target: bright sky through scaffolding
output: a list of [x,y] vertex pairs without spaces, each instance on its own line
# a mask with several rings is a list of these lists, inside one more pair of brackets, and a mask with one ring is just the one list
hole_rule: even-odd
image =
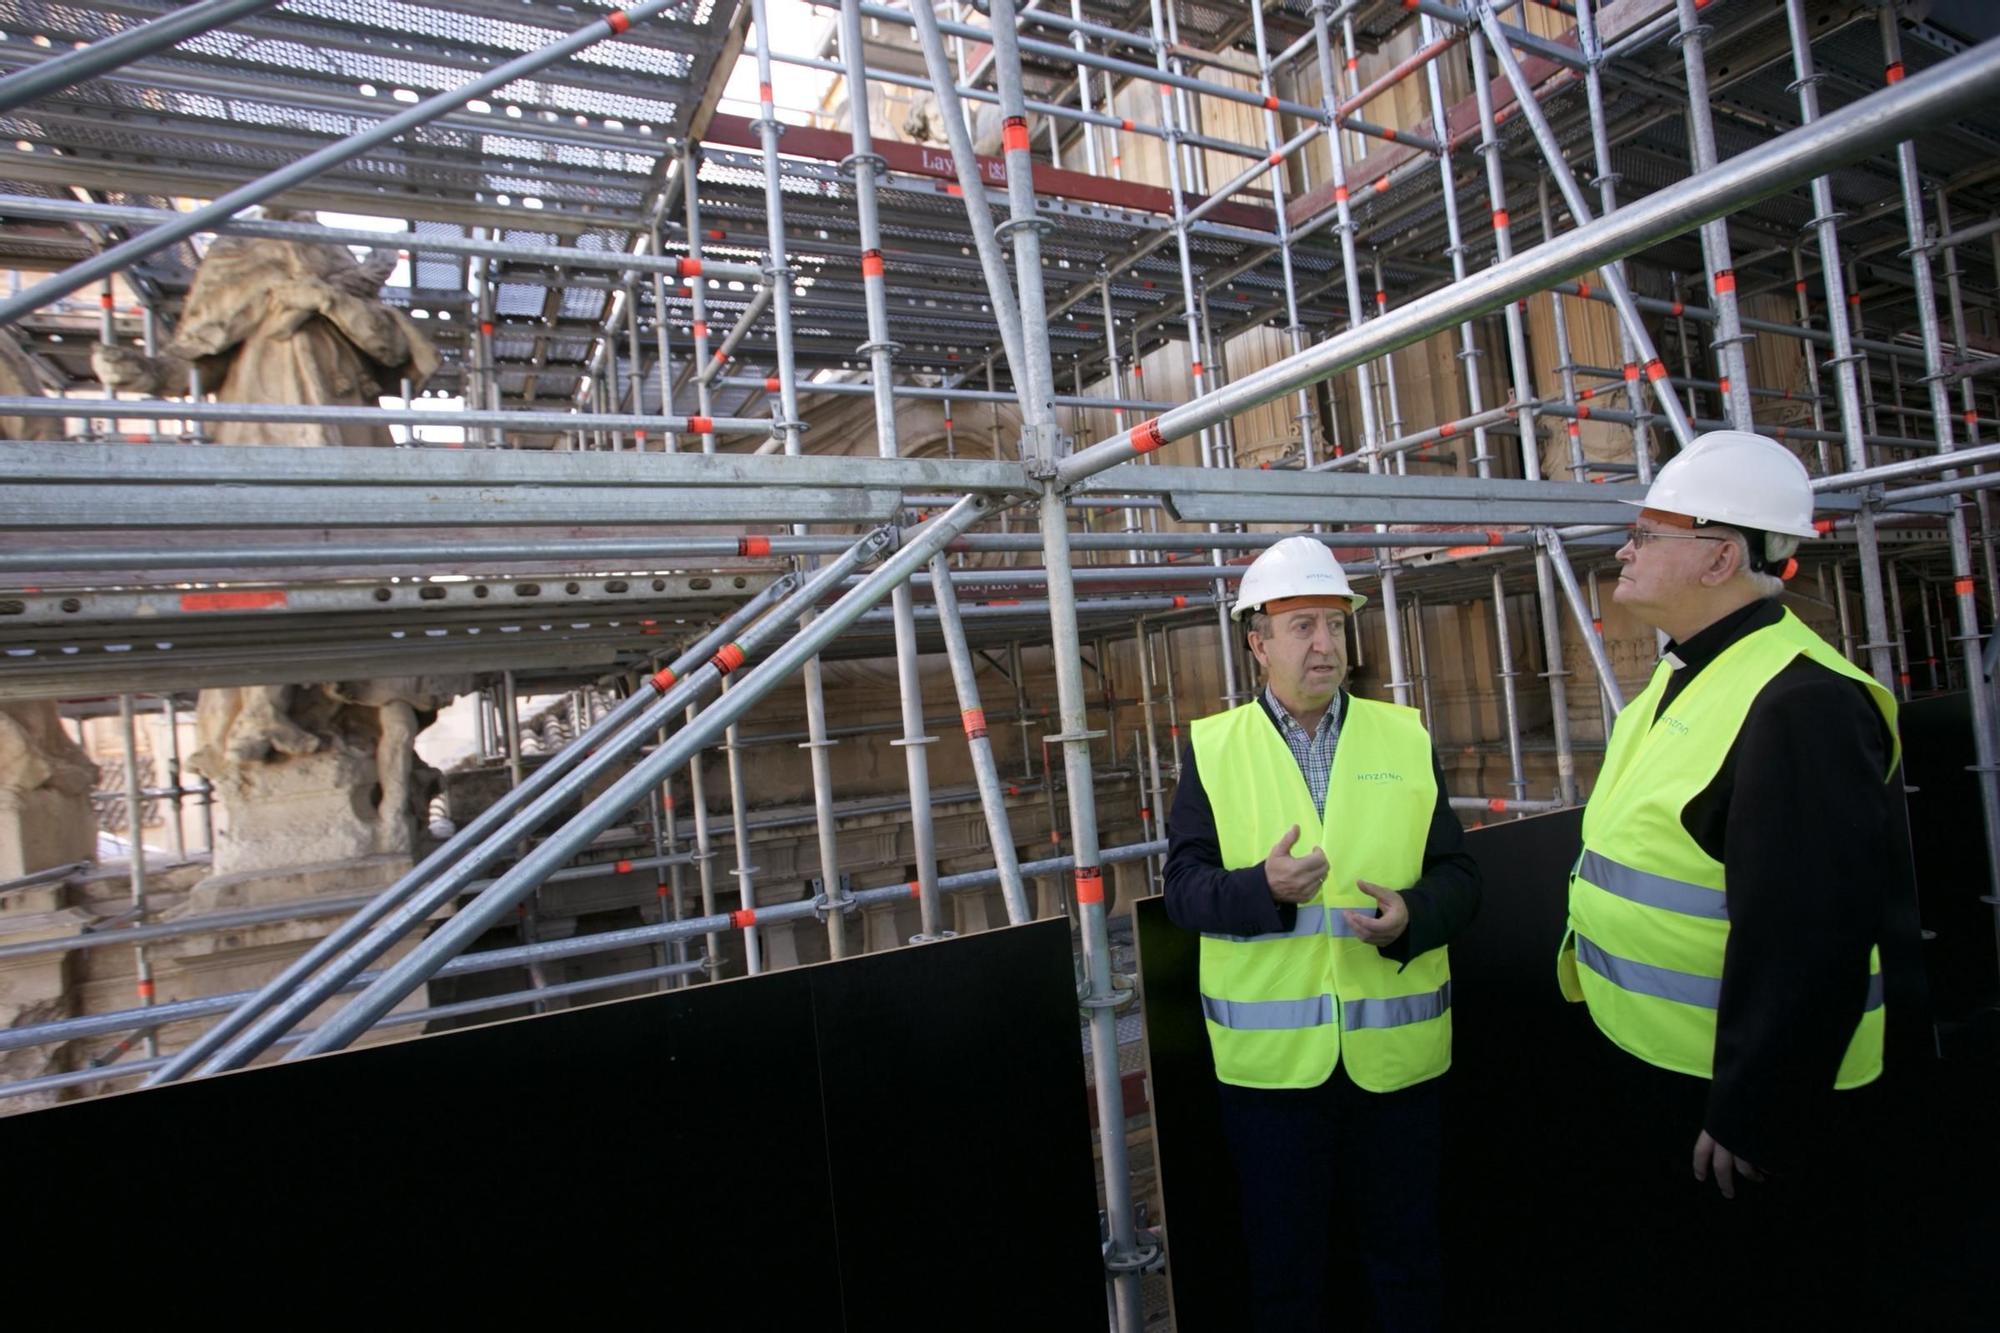
[[[770,0],[768,12],[775,37],[774,51],[797,55],[818,55],[820,46],[834,21],[825,11],[795,0]],[[820,107],[824,93],[835,76],[829,73],[774,61],[772,82],[778,119],[786,123],[809,124]],[[720,109],[733,114],[755,116],[759,110],[757,64],[753,45],[747,41],[744,53],[738,60],[724,89]]]

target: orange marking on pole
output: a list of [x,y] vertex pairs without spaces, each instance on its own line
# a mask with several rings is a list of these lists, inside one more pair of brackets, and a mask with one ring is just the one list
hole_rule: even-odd
[[1266,96],[1263,104],[1265,109],[1275,111],[1279,109],[1280,101],[1276,96]]
[[702,434],[710,434],[714,432],[713,418],[697,415],[688,417],[687,433]]
[[1335,188],[1335,199],[1337,203],[1343,203],[1347,201],[1349,197],[1349,192],[1347,186],[1343,184],[1338,184]]
[[236,611],[282,607],[288,604],[287,593],[281,589],[248,591],[187,593],[180,597],[180,610],[185,612]]
[[860,271],[864,277],[882,277],[885,270],[884,260],[880,251],[871,249],[863,252],[861,259]]
[[1584,406],[1579,406],[1577,410],[1577,420],[1586,420],[1590,419],[1591,413],[1591,409]]
[[698,339],[706,339],[709,333],[709,326],[705,320],[695,320],[691,327],[692,336]]
[[1191,370],[1193,375],[1199,378],[1203,373],[1203,363],[1198,360],[1191,362]]
[[1452,423],[1448,422],[1439,427],[1439,434],[1440,438],[1448,437],[1454,434],[1457,429],[1456,423]]
[[737,928],[747,928],[754,925],[757,916],[755,909],[740,909],[730,913],[731,925]]
[[1094,904],[1103,902],[1104,898],[1101,867],[1078,867],[1075,872],[1076,897],[1079,904]]
[[620,859],[615,863],[614,868],[615,872],[621,874],[629,873],[633,868],[633,864],[631,860],[627,859]]
[[683,256],[677,260],[676,269],[677,276],[684,278],[696,276],[700,276],[702,272],[702,263],[701,259]]
[[1822,535],[1830,534],[1835,528],[1835,520],[1830,518],[1815,519],[1813,524],[1815,531]]
[[1187,598],[1183,595],[1175,595],[1172,600],[1174,609],[1184,609],[1187,605]]
[[1639,378],[1640,372],[1639,366],[1635,363],[1626,363],[1623,368],[1623,377],[1627,382],[1635,381]]
[[1003,147],[1005,152],[1028,151],[1030,147],[1030,139],[1025,117],[1014,116],[1007,118],[1003,124]]
[[970,708],[961,711],[961,723],[968,740],[985,738],[988,734],[987,722],[982,708]]
[[[1128,132],[1135,130],[1135,123],[1132,119],[1127,118],[1121,120],[1121,129]],[[1114,157],[1114,161],[1118,160]]]
[[1136,453],[1142,454],[1154,451],[1162,447],[1166,442],[1160,428],[1159,421],[1156,416],[1133,427],[1129,437]]
[[921,886],[920,881],[913,880],[907,882],[906,887],[908,892],[908,896],[912,898],[917,898],[921,897]]
[[115,304],[113,295],[109,292],[104,292],[100,294],[100,304],[103,309],[108,310],[113,310]]
[[1794,286],[1797,293],[1806,293],[1808,289],[1808,284],[1803,280],[1796,280]]
[[1282,152],[1274,151],[1268,155],[1267,161],[1268,165],[1276,166],[1281,164],[1284,160]]
[[1507,210],[1502,209],[1493,211],[1492,218],[1492,225],[1497,230],[1507,228],[1510,224],[1510,219]]
[[756,557],[769,555],[771,551],[770,539],[766,536],[746,536],[739,538],[738,555],[746,557]]
[[1646,372],[1649,381],[1656,382],[1667,377],[1669,372],[1662,362],[1657,357],[1647,363]]
[[1374,191],[1378,193],[1385,193],[1389,188],[1390,182],[1388,176],[1383,176],[1375,181],[1373,187]]
[[1905,66],[1900,60],[1887,66],[1885,70],[1885,81],[1889,84],[1900,82],[1905,76]]
[[766,377],[764,383],[764,387],[767,392],[772,393],[777,393],[781,391],[781,381],[777,376]]
[[623,10],[615,10],[605,16],[605,23],[613,35],[621,35],[631,27],[631,17]]
[[1579,400],[1587,400],[1593,397],[1595,392],[1594,388],[1586,387],[1579,390],[1578,395]]
[[714,241],[721,241],[725,239],[727,234],[726,230],[719,228],[713,228],[706,231],[707,238]]
[[1718,384],[1719,393],[1726,395],[1730,392],[1730,379],[1725,376],[1719,379]]
[[1589,299],[1592,293],[1592,289],[1589,283],[1582,281],[1576,282],[1577,292],[1577,296],[1582,299]]
[[[650,678],[651,683],[658,692],[665,693],[679,678],[671,668],[662,668]],[[672,799],[668,797],[669,805]]]
[[944,187],[945,192],[949,195],[962,198],[963,194],[962,188],[958,185],[954,183],[947,183]]
[[1713,279],[1714,290],[1718,294],[1733,293],[1736,289],[1736,280],[1733,270],[1721,270],[1714,274]]
[[728,355],[719,347],[713,351],[711,361],[718,364],[726,362],[729,358]]
[[156,989],[154,980],[149,979],[142,979],[137,982],[136,989],[139,998],[149,1000],[154,997]]
[[737,643],[731,642],[719,650],[710,660],[710,665],[715,666],[720,673],[726,674],[741,666],[746,659],[746,654]]
[[1566,431],[1569,437],[1575,438],[1580,436],[1580,428],[1574,420],[1566,424]]
[[1975,580],[1971,577],[1954,578],[1953,589],[1955,595],[1964,596],[1969,596],[1974,594],[1976,586]]
[[1487,803],[1487,807],[1491,812],[1498,813],[1503,812],[1506,808],[1507,803],[1504,799],[1498,798],[1491,798]]

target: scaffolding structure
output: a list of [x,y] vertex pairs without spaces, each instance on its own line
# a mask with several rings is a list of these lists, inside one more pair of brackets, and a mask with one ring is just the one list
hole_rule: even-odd
[[[1382,653],[1382,691],[1435,717],[1438,608],[1458,607],[1495,645],[1497,784],[1453,801],[1481,818],[1567,807],[1587,795],[1591,715],[1606,731],[1624,697],[1597,583],[1655,466],[1706,428],[1758,429],[1802,448],[1823,506],[1796,590],[1827,605],[1844,653],[1899,693],[1968,693],[1992,901],[2000,914],[2000,728],[1990,687],[2000,575],[1987,492],[2000,454],[2000,42],[1859,0],[1124,2],[814,3],[835,21],[821,44],[800,50],[757,0],[565,6],[574,32],[502,0],[43,4],[0,2],[0,111],[16,149],[0,172],[0,266],[50,272],[0,302],[53,395],[0,398],[0,416],[63,418],[69,439],[0,445],[0,698],[121,698],[128,803],[208,799],[178,776],[142,791],[130,739],[136,697],[172,711],[202,687],[473,671],[494,682],[478,717],[512,789],[379,895],[151,922],[135,813],[129,913],[116,930],[0,947],[0,958],[134,947],[140,1006],[0,1032],[0,1049],[142,1034],[144,1056],[0,1087],[0,1094],[236,1069],[282,1041],[297,1055],[339,1049],[366,1031],[605,989],[714,977],[726,953],[759,972],[766,930],[812,919],[838,958],[862,909],[915,900],[921,941],[946,936],[948,895],[997,888],[1009,922],[1032,918],[1036,879],[1064,878],[1097,1105],[1115,1327],[1141,1326],[1137,1276],[1158,1254],[1136,1225],[1127,1162],[1106,867],[1132,864],[1154,883],[1182,720],[1252,696],[1226,607],[1246,557],[1308,527],[1376,590],[1353,651]],[[460,405],[340,408],[106,396],[89,364],[93,341],[155,342],[187,293],[203,239],[220,233],[403,248],[412,277],[384,297],[424,320],[445,358],[428,392]],[[154,1004],[145,944],[178,934],[334,914],[347,919],[259,990]],[[657,920],[624,930],[467,951],[547,883],[639,870],[659,877]],[[784,817],[818,869],[810,897],[759,903],[746,756],[760,744],[807,747],[813,808]],[[397,1010],[427,980],[638,947],[656,951],[651,967],[454,1005]],[[396,450],[213,446],[204,422],[370,421],[408,432]],[[909,881],[856,889],[839,864],[842,820],[887,814],[910,828]],[[900,716],[858,727],[828,714],[822,662],[894,659]],[[905,800],[841,801],[829,748],[877,732],[902,752]],[[931,810],[977,800],[993,866],[942,874]],[[570,690],[579,738],[528,767],[516,700]],[[892,140],[870,112],[870,88],[930,96],[944,143]],[[782,120],[773,82],[781,65],[838,76],[818,124]],[[398,233],[243,215],[264,202],[405,221]],[[759,701],[799,681],[804,733],[745,734]],[[927,752],[954,725],[970,747],[971,788],[934,786]],[[1137,796],[1128,841],[1100,845],[1105,770]],[[1010,830],[1024,805],[1044,806],[1056,856],[1022,860]],[[713,829],[698,756],[726,746],[728,829]],[[922,665],[943,659],[959,716],[926,719]],[[737,59],[755,60],[756,114],[721,110]],[[1009,726],[1043,766],[1004,775],[990,734]],[[1046,650],[1055,708],[1031,707],[1023,649]],[[193,1045],[161,1055],[159,1027],[216,1018]],[[1527,665],[1548,693],[1546,735],[1526,720]],[[1212,693],[1189,688],[1188,645],[1212,658]],[[1133,699],[1110,678],[1108,643],[1135,663]],[[338,994],[354,998],[311,1031],[296,1025]],[[463,440],[426,448],[417,428],[447,425]],[[687,768],[692,810],[660,798]],[[455,903],[411,952],[384,956]]]

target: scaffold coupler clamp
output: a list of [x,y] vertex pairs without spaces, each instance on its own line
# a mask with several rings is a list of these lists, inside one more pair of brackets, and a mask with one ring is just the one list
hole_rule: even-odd
[[1079,1008],[1086,1013],[1096,1009],[1110,1009],[1115,1013],[1129,1007],[1138,997],[1136,978],[1132,975],[1113,972],[1110,976],[1110,992],[1102,998],[1091,994],[1088,978],[1080,979],[1077,986]]
[[886,177],[888,170],[887,160],[882,154],[871,152],[864,153],[851,153],[838,161],[837,168],[842,174],[853,176],[857,174],[860,166],[865,164],[870,168],[871,174],[878,178]]
[[996,225],[995,230],[996,238],[1004,240],[1010,238],[1013,232],[1023,229],[1031,229],[1040,234],[1045,235],[1055,231],[1055,224],[1052,220],[1036,215],[1023,218],[1011,218]]
[[1106,1271],[1114,1276],[1161,1271],[1164,1261],[1164,1248],[1156,1233],[1146,1231],[1135,1234],[1133,1248],[1122,1252],[1115,1249],[1115,1242],[1109,1239],[1102,1242],[1103,1263]]
[[830,897],[826,891],[824,880],[816,876],[808,881],[815,895],[812,900],[815,917],[820,924],[825,924],[833,911],[838,910],[844,918],[857,910],[858,904],[851,890],[851,877],[844,873],[839,876],[839,892],[837,897]]
[[698,960],[699,965],[703,972],[712,977],[720,974],[723,966],[722,960],[714,954],[704,950]]

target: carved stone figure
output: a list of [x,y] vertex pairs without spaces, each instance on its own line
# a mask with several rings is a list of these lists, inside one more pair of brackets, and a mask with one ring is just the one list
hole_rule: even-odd
[[203,691],[197,710],[198,743],[189,765],[215,783],[224,811],[216,858],[218,875],[382,854],[408,854],[413,848],[416,822],[436,785],[435,774],[415,764],[414,738],[445,702],[475,687],[471,677],[408,677],[301,686],[257,686]]
[[54,701],[28,701],[0,704],[0,880],[15,878],[52,866],[95,859],[96,824],[90,801],[99,771],[63,728]]
[[[31,361],[10,332],[0,329],[0,393],[9,396],[42,396],[46,390]],[[50,417],[0,417],[0,439],[50,441],[62,438],[62,420]]]
[[[903,125],[904,132],[918,143],[948,144],[948,133],[942,119],[942,112],[934,96],[924,95],[914,101]],[[975,155],[998,156],[1003,148],[1003,118],[998,107],[987,103],[974,103],[970,110],[969,128]]]
[[[404,315],[379,301],[380,288],[397,261],[393,251],[377,250],[358,262],[344,245],[224,235],[212,245],[198,268],[174,338],[157,358],[108,344],[93,348],[93,366],[108,389],[172,396],[187,394],[190,367],[200,372],[202,386],[221,402],[376,406],[381,395],[398,391],[402,378],[419,387],[438,368],[438,353],[428,338]],[[222,444],[387,445],[393,442],[384,426],[222,422],[209,433]],[[316,221],[316,214],[270,211],[277,220]]]

